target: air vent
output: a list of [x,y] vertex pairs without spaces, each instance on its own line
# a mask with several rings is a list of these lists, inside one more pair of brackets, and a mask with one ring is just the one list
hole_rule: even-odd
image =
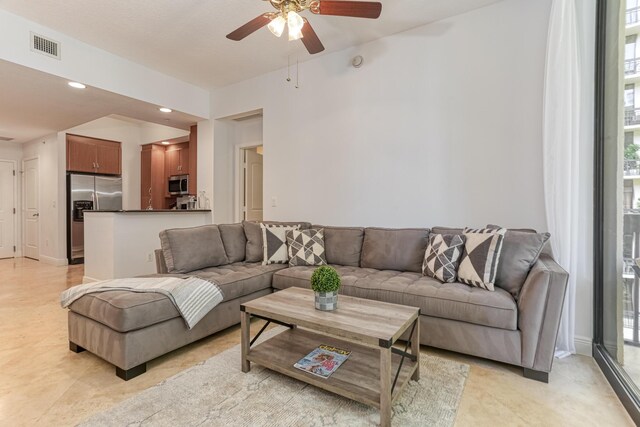
[[57,59],[61,59],[61,47],[59,43],[55,41],[34,33],[32,31],[31,36],[31,50]]
[[14,140],[14,138],[0,136],[0,141],[10,141]]

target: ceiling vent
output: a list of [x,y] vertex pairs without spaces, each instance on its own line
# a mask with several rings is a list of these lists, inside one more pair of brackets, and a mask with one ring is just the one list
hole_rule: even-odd
[[0,141],[12,141],[14,138],[0,136]]
[[59,43],[55,41],[42,36],[31,32],[31,50],[35,52],[39,53],[61,60],[61,47]]

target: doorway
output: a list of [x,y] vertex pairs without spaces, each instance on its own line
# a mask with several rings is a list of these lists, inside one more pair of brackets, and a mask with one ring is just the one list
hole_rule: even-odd
[[0,160],[0,258],[11,258],[15,256],[16,248],[15,244],[16,238],[16,190],[15,173],[16,165],[14,161]]
[[37,260],[39,260],[39,169],[39,158],[26,159],[23,163],[23,169],[24,207],[23,211],[24,237],[23,253],[25,257]]
[[240,204],[240,211],[243,220],[252,221],[263,221],[263,145],[255,147],[240,147],[240,157],[241,162],[240,169],[240,190],[241,194],[239,198]]

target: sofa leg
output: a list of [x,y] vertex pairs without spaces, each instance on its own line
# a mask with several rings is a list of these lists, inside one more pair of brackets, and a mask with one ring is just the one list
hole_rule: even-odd
[[84,351],[86,350],[82,347],[70,341],[69,342],[69,347],[70,351],[77,353],[79,353]]
[[140,375],[146,372],[146,363],[144,363],[126,370],[116,367],[116,375],[123,380],[127,381]]
[[525,378],[526,378],[538,381],[545,383],[549,383],[549,374],[548,372],[538,371],[526,368],[523,368],[524,370],[523,374]]

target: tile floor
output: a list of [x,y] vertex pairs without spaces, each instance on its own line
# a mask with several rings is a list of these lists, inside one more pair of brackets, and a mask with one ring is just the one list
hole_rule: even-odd
[[[0,261],[0,426],[60,426],[73,425],[92,415],[238,343],[240,339],[239,328],[234,327],[150,362],[147,373],[126,383],[115,376],[114,367],[88,353],[74,354],[68,350],[66,326],[66,311],[59,307],[59,293],[70,286],[81,283],[83,266],[56,267],[21,258]],[[520,369],[499,363],[424,347],[422,351],[468,363],[471,368],[457,417],[457,426],[539,425],[544,426],[621,426],[633,424],[593,360],[582,355],[556,360],[549,385],[522,378]]]

